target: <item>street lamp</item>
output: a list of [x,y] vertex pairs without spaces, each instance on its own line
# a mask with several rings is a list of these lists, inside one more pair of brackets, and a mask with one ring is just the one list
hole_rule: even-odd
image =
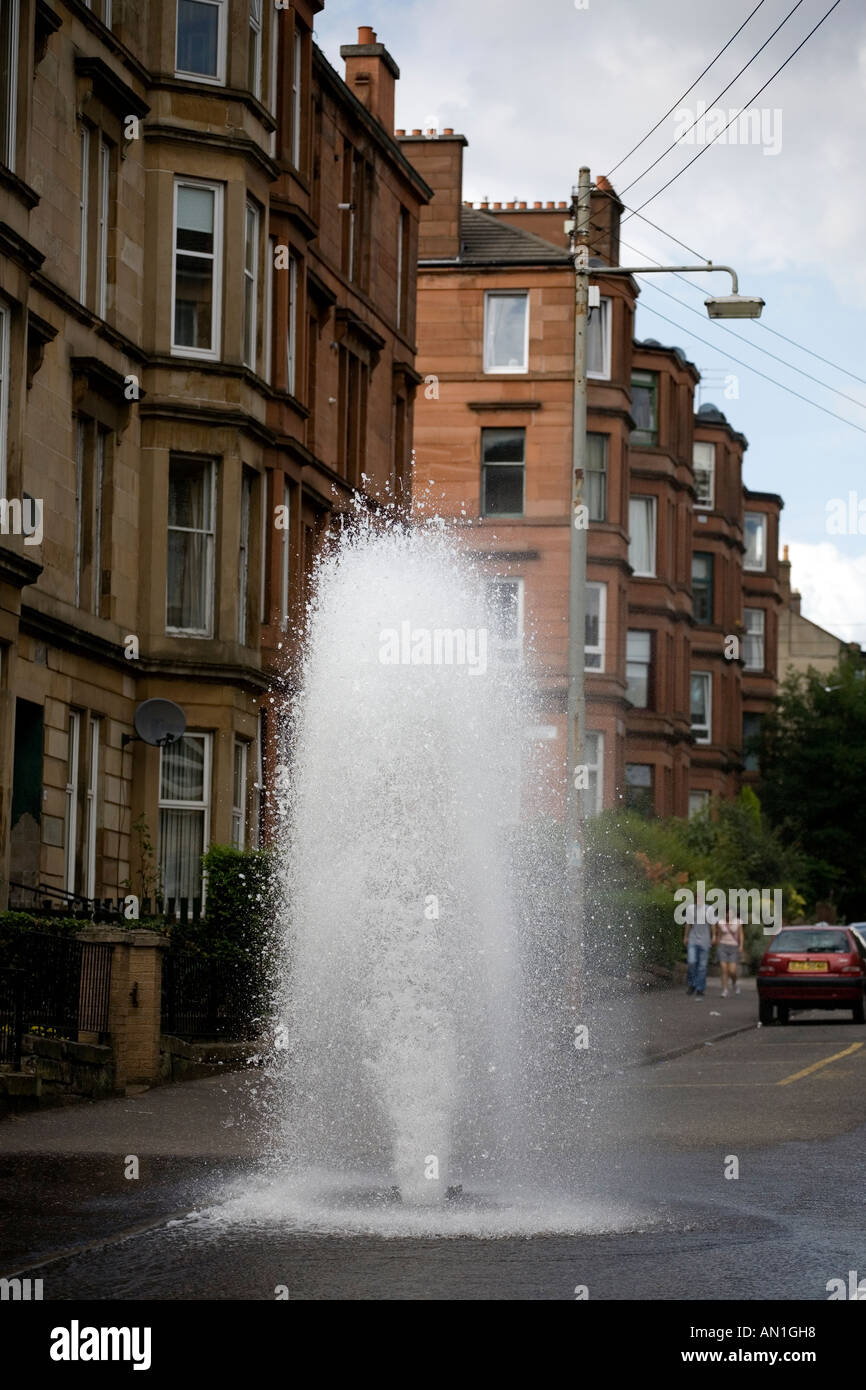
[[708,298],[705,302],[709,318],[759,318],[765,302],[760,297],[740,296],[737,273],[731,267],[709,263],[687,266],[589,267],[591,188],[589,167],[580,168],[578,185],[572,190],[572,219],[564,225],[570,237],[575,271],[575,304],[572,471],[570,537],[569,608],[567,714],[567,770],[566,841],[567,885],[575,922],[574,952],[576,969],[579,976],[583,953],[584,906],[583,901],[583,825],[581,792],[587,781],[584,759],[586,701],[584,654],[587,516],[582,493],[586,466],[587,363],[587,335],[590,273],[598,276],[670,273],[725,272],[731,276],[732,294]]

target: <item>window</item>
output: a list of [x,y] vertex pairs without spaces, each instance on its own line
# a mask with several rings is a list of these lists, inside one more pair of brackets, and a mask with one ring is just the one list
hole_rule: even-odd
[[265,709],[260,708],[254,750],[254,765],[253,802],[251,822],[251,848],[263,848],[265,841],[265,775],[267,724],[267,714]]
[[410,221],[408,212],[402,207],[399,212],[398,227],[397,260],[397,327],[400,332],[407,331],[409,298],[410,268]]
[[654,810],[654,765],[627,763],[625,767],[626,786],[625,791],[625,807],[647,816],[652,815]]
[[211,735],[207,733],[187,733],[183,738],[160,749],[159,820],[159,857],[162,892],[168,900],[193,900],[204,898],[201,858],[207,847],[209,830]]
[[294,29],[293,42],[291,107],[292,113],[291,142],[292,161],[296,168],[301,168],[302,119],[302,73],[303,35],[300,26],[296,24]]
[[86,813],[84,851],[84,896],[90,899],[96,898],[96,863],[98,814],[100,720],[96,718],[90,718],[89,723],[88,775],[86,798]]
[[365,252],[368,240],[366,233],[368,213],[368,184],[369,174],[362,157],[347,139],[343,141],[343,209],[342,262],[347,278],[363,286],[366,276]]
[[744,613],[745,632],[744,651],[744,670],[763,671],[765,667],[765,613],[764,609],[745,608]]
[[260,498],[261,502],[260,525],[260,622],[263,626],[268,622],[267,599],[267,572],[269,555],[268,538],[269,527],[268,506],[268,473],[262,473],[260,483]]
[[7,497],[7,489],[8,471],[7,467],[8,449],[9,397],[10,324],[10,313],[8,308],[0,303],[0,497]]
[[714,502],[715,444],[697,441],[693,446],[693,466],[696,496],[695,507],[703,509],[713,509]]
[[210,637],[213,629],[213,587],[215,524],[215,466],[213,461],[182,457],[171,457],[170,466],[168,511],[166,631]]
[[80,418],[76,423],[75,456],[74,534],[73,565],[73,600],[76,607],[80,606],[83,558],[84,488],[85,449],[85,422]]
[[690,684],[691,724],[692,733],[697,743],[711,743],[711,674],[703,672],[692,672]]
[[590,582],[586,586],[585,637],[584,657],[586,670],[600,672],[604,670],[606,620],[606,584]]
[[79,207],[80,241],[79,296],[81,303],[86,303],[88,280],[88,242],[89,196],[90,134],[90,128],[83,124],[80,128],[80,184]]
[[67,779],[65,796],[64,867],[64,888],[67,893],[75,893],[77,880],[76,873],[77,849],[78,795],[81,714],[76,711],[70,711],[68,722]]
[[590,310],[588,319],[587,336],[587,377],[592,378],[608,379],[610,375],[610,322],[611,302],[609,298],[602,297],[598,308]]
[[233,753],[233,785],[231,823],[231,842],[234,848],[240,850],[245,849],[246,825],[246,800],[248,745],[246,741],[235,737]]
[[17,70],[19,51],[19,0],[5,0],[0,9],[0,83],[2,87],[0,94],[0,160],[13,172],[16,164],[17,125]]
[[652,633],[648,631],[631,631],[627,632],[626,671],[626,698],[635,708],[646,709],[650,708],[652,656]]
[[352,487],[360,487],[366,458],[367,414],[367,401],[369,380],[369,366],[345,347],[341,347],[339,355],[338,384],[338,464]]
[[100,317],[105,318],[107,307],[108,283],[108,248],[110,204],[110,150],[106,141],[100,137],[99,148],[99,194],[97,224],[97,266],[96,311]]
[[491,633],[491,645],[497,661],[503,664],[518,665],[522,662],[524,622],[524,581],[520,578],[497,578],[488,581],[487,600]]
[[607,466],[608,460],[608,435],[589,432],[587,436],[586,499],[590,521],[606,521]]
[[652,497],[631,497],[629,501],[629,562],[636,576],[654,576],[656,572],[656,499]]
[[248,72],[248,88],[256,97],[261,98],[262,92],[262,0],[249,0]]
[[525,428],[484,428],[481,433],[482,474],[481,485],[481,511],[483,516],[520,516],[524,515],[525,459]]
[[588,784],[583,796],[583,811],[585,816],[594,816],[599,814],[603,808],[603,772],[604,736],[600,733],[587,731],[585,735],[584,756],[588,774]]
[[287,333],[286,344],[287,378],[286,389],[291,395],[296,395],[297,375],[297,337],[298,263],[297,258],[290,254],[288,265]]
[[213,358],[219,355],[221,287],[222,193],[221,186],[177,180],[175,184],[175,210],[172,350],[188,355]]
[[758,713],[744,712],[742,719],[742,733],[744,764],[744,770],[748,772],[759,772],[759,746],[761,735],[762,716]]
[[202,81],[220,84],[225,82],[226,14],[227,0],[177,0],[176,57],[176,75]]
[[247,635],[247,614],[249,590],[250,536],[252,485],[252,475],[246,468],[243,472],[241,487],[241,505],[238,566],[237,641],[242,645],[246,645]]
[[102,591],[102,544],[104,521],[104,504],[106,431],[97,425],[95,441],[95,460],[93,490],[94,494],[93,503],[92,590],[92,610],[96,617],[100,615]]
[[290,511],[290,486],[284,479],[283,488],[283,502],[284,512],[281,536],[280,571],[281,578],[280,591],[280,625],[284,630],[288,627],[289,615],[290,571],[290,529],[289,525]]
[[657,414],[657,374],[643,371],[634,372],[631,381],[631,414],[635,424],[629,439],[632,444],[656,445],[658,437]]
[[693,790],[689,792],[688,811],[688,818],[690,820],[704,813],[709,806],[710,794],[708,790]]
[[766,515],[759,513],[745,512],[745,551],[744,566],[745,570],[760,571],[766,571]]
[[273,385],[273,352],[274,290],[274,265],[277,241],[273,238],[269,238],[267,244],[267,259],[265,269],[265,315],[264,348],[265,357],[264,376],[267,383]]
[[703,625],[712,624],[714,616],[714,556],[710,553],[694,552],[692,558],[692,579],[693,613],[696,624]]
[[529,293],[486,292],[484,302],[484,337],[483,368],[486,373],[525,373],[528,369],[529,317]]
[[255,370],[256,364],[256,345],[258,278],[259,230],[260,217],[258,208],[252,202],[247,202],[245,217],[244,297],[244,319],[243,358],[244,364]]

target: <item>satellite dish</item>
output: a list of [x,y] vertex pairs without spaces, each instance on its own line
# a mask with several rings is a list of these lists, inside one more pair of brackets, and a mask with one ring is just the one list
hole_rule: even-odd
[[134,716],[134,727],[139,738],[147,744],[158,746],[166,746],[174,743],[182,738],[186,730],[186,717],[184,711],[176,704],[166,699],[154,698],[143,702],[136,708]]

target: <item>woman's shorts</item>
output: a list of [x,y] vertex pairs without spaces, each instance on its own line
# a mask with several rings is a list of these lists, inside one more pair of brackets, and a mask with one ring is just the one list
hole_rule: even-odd
[[718,958],[720,962],[737,963],[739,955],[739,948],[734,945],[719,945],[718,950]]

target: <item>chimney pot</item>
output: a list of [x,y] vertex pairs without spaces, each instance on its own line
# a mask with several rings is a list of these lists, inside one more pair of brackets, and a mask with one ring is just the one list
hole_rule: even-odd
[[423,134],[422,129],[418,128],[416,129],[412,129],[412,136],[419,136]]
[[494,210],[501,210],[502,206],[502,203],[498,201],[494,201],[493,206]]
[[548,209],[552,209],[556,206],[555,205],[553,201],[548,201],[546,204],[546,208]]
[[489,203],[487,200],[483,200],[480,205],[481,209],[489,209]]
[[435,127],[431,127],[427,129],[426,134],[429,136],[436,136],[437,132]]
[[789,548],[786,543],[783,548],[783,560],[785,563],[789,563]]
[[359,45],[371,45],[376,43],[377,37],[376,32],[369,26],[359,26],[358,33],[358,41]]
[[521,209],[526,209],[528,204],[524,201],[522,201],[518,203],[518,208]]
[[454,134],[454,129],[450,127],[445,127],[443,131],[443,135],[449,136]]
[[397,128],[394,133],[398,136],[405,136],[406,132],[405,128]]
[[507,210],[515,210],[517,205],[515,201],[511,201],[506,204]]
[[557,205],[558,209],[566,209],[569,205],[564,201],[559,201]]
[[535,201],[533,204],[533,209],[542,209],[543,204],[539,201]]

